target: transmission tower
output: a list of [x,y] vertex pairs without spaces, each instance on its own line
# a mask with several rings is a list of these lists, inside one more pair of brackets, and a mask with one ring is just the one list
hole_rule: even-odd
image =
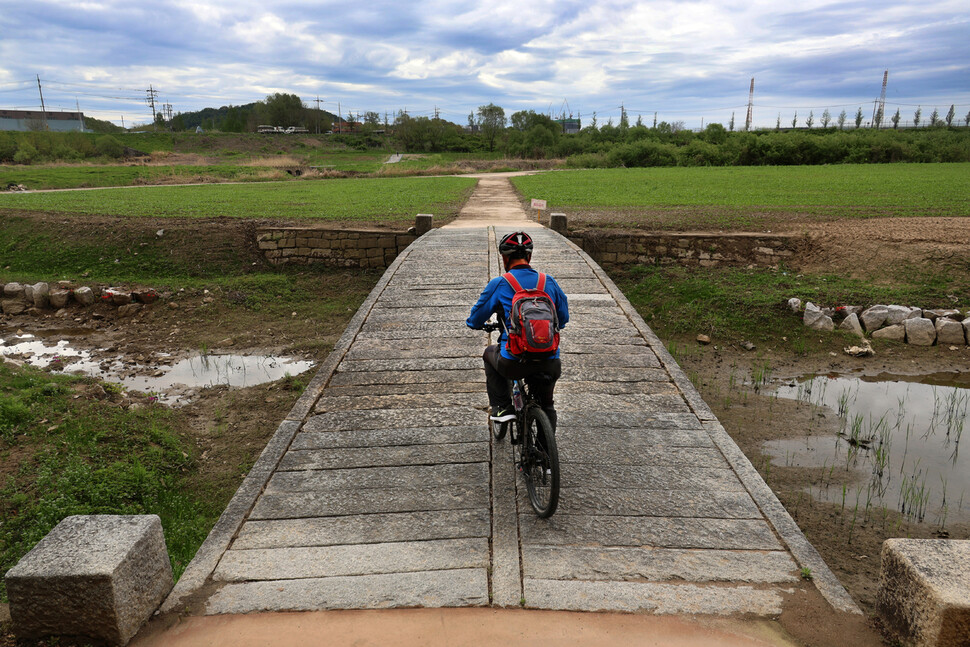
[[880,128],[884,114],[886,91],[888,79],[888,68],[884,73],[884,74],[879,102],[873,118],[873,123],[875,128]]
[[750,81],[749,98],[747,109],[746,122],[745,127],[745,131],[749,131],[751,126],[752,120],[753,104],[754,82],[755,80],[753,76]]

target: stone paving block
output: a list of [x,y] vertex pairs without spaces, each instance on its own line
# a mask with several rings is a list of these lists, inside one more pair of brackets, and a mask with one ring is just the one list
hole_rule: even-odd
[[561,343],[560,347],[561,355],[565,359],[571,358],[575,355],[592,354],[606,354],[610,355],[621,354],[653,354],[652,350],[648,347],[645,341],[639,338],[630,338],[622,340],[626,343],[618,344],[605,344],[601,343],[585,344],[578,341],[575,343]]
[[484,340],[484,332],[470,329],[465,326],[457,329],[450,324],[435,324],[431,326],[422,323],[419,330],[403,325],[394,326],[384,325],[369,328],[365,325],[355,338],[355,344],[373,341],[403,340],[412,341],[416,339],[439,339],[446,343],[458,340],[465,340],[469,343]]
[[548,520],[537,520],[536,515],[523,514],[519,517],[522,545],[555,545],[559,546],[597,544],[604,546],[647,546],[673,548],[760,550],[778,550],[782,548],[768,524],[762,520],[652,517],[638,516],[623,517],[598,515],[556,515]]
[[479,409],[483,411],[488,407],[488,398],[483,387],[476,392],[415,394],[360,397],[344,396],[330,397],[326,394],[318,399],[314,409],[314,413],[322,413],[330,411],[344,411],[381,408],[394,409],[402,409],[410,407],[430,407],[439,408],[455,406]]
[[[339,386],[330,386],[326,392],[328,396],[344,396],[365,397],[384,395],[425,394],[439,393],[442,389],[441,385],[429,383],[407,383],[403,384],[378,384]],[[481,372],[477,381],[471,382],[449,382],[447,387],[450,392],[457,393],[470,393],[483,392],[485,388],[484,383],[484,373]]]
[[486,568],[471,569],[292,580],[237,583],[225,585],[211,597],[206,606],[207,615],[249,613],[263,611],[299,611],[329,609],[352,609],[410,607],[450,607],[488,605],[488,585]]
[[583,582],[526,579],[524,583],[525,606],[529,608],[586,611],[612,611],[645,612],[660,614],[724,615],[751,614],[762,616],[775,616],[781,613],[783,599],[780,591],[756,589],[750,586],[702,586],[690,584],[674,584],[627,582]]
[[[556,514],[623,516],[761,519],[761,512],[746,492],[731,492],[672,489],[659,490],[653,489],[622,489],[571,487],[566,484],[562,487],[560,503]],[[528,507],[528,502],[524,492],[520,494],[521,506]]]
[[14,632],[20,640],[37,639],[53,635],[74,635],[118,645],[126,644],[155,611],[173,586],[173,576],[159,516],[154,515],[75,515],[64,518],[5,575]]
[[490,515],[486,508],[466,510],[423,511],[387,514],[366,514],[323,518],[246,521],[232,545],[232,549],[274,548],[278,547],[381,543],[469,537],[488,537],[490,533]]
[[485,412],[466,407],[447,407],[443,408],[423,408],[380,410],[365,410],[329,412],[313,416],[305,424],[303,429],[309,431],[381,429],[442,426],[465,426],[481,424],[487,419]]
[[268,492],[262,494],[248,519],[291,519],[362,514],[488,508],[488,489],[475,485],[449,485],[451,486],[395,488],[391,489],[375,488],[364,490],[345,489],[331,492],[278,493]]
[[619,369],[630,368],[660,368],[660,361],[652,352],[648,353],[640,352],[638,353],[612,353],[590,354],[575,354],[567,356],[568,365],[583,369],[595,367],[603,367]]
[[624,428],[645,429],[700,429],[700,422],[694,414],[683,413],[646,412],[640,413],[624,412],[564,410],[559,417],[558,423],[559,427],[602,429],[620,429]]
[[698,490],[743,491],[744,487],[731,468],[717,468],[682,465],[637,465],[597,464],[562,462],[561,467],[561,482],[577,487],[631,488],[656,488],[658,484],[675,484],[682,489]]
[[323,470],[343,468],[365,468],[369,467],[432,464],[488,462],[489,454],[487,441],[480,443],[461,443],[449,444],[371,447],[366,449],[354,448],[332,448],[313,450],[297,450],[289,451],[280,462],[278,471],[311,470]]
[[[409,338],[431,336],[449,336],[453,338],[465,337],[471,339],[481,339],[484,332],[469,329],[465,324],[471,307],[459,315],[455,312],[451,313],[448,318],[439,317],[429,321],[416,319],[407,321],[392,317],[389,313],[380,318],[372,319],[368,317],[360,331],[376,338]],[[382,336],[373,333],[389,333]]]
[[955,647],[970,644],[970,540],[889,539],[884,542],[882,550],[880,583],[877,598],[877,611],[891,633],[901,644],[914,646]]
[[335,386],[356,386],[376,384],[414,384],[418,383],[435,384],[441,389],[448,388],[448,384],[455,382],[479,382],[484,385],[484,371],[481,366],[473,370],[447,370],[399,372],[348,372],[335,374],[331,380],[330,385]]
[[445,463],[437,465],[419,465],[297,471],[277,471],[266,486],[266,492],[293,492],[330,490],[346,488],[369,487],[381,488],[462,484],[482,484],[487,487],[489,478],[487,463]]
[[591,447],[572,439],[567,430],[558,439],[558,447],[560,455],[560,462],[599,465],[677,466],[681,465],[702,468],[730,469],[730,466],[718,449],[711,447],[671,447],[637,443],[624,446],[601,443]]
[[595,411],[606,409],[616,413],[632,412],[638,415],[656,412],[671,413],[689,413],[691,410],[681,394],[617,394],[606,397],[602,394],[593,394],[573,393],[567,398],[556,398],[556,408],[564,412],[570,410]]
[[441,570],[487,567],[489,562],[488,539],[483,537],[373,544],[321,546],[242,550],[232,549],[222,559],[213,576],[214,581],[237,581],[278,580]]
[[571,362],[564,362],[562,369],[562,381],[569,381],[629,382],[640,382],[653,381],[670,382],[671,378],[668,372],[661,368],[621,368],[589,367],[579,366]]
[[335,448],[361,448],[391,446],[454,444],[480,442],[488,443],[488,429],[484,424],[479,426],[424,428],[383,429],[355,431],[333,431],[321,432],[305,431],[297,434],[289,449],[296,450]]
[[[432,355],[438,358],[459,358],[476,357],[480,362],[484,344],[458,343],[449,343],[439,339],[435,339],[426,345],[407,347],[397,347],[393,344],[381,344],[374,342],[367,344],[356,344],[346,353],[345,360],[407,359],[418,359],[427,357]],[[438,345],[432,349],[433,343]]]
[[466,327],[464,322],[468,319],[471,303],[466,306],[426,307],[418,306],[406,309],[394,308],[374,308],[368,316],[368,324],[393,323],[431,323],[454,322],[462,327]]
[[603,447],[614,445],[621,447],[635,447],[644,445],[659,447],[690,447],[713,448],[715,445],[705,430],[698,428],[667,428],[663,429],[645,428],[610,428],[568,427],[560,424],[557,433],[557,441],[560,447],[568,443],[580,447],[585,446],[591,448],[584,451],[569,452],[575,456],[587,453],[593,460]]
[[664,381],[640,382],[602,382],[580,381],[566,381],[560,380],[557,384],[555,395],[591,394],[612,395],[637,394],[664,395],[674,395],[682,397],[679,389],[671,382]]
[[337,373],[348,372],[391,372],[451,370],[476,369],[482,370],[483,364],[481,357],[470,357],[446,358],[385,359],[363,360],[343,360],[337,368]]
[[692,582],[718,582],[761,583],[794,582],[799,581],[798,566],[786,551],[712,550],[685,550],[681,549],[538,546],[525,546],[523,550],[523,576],[535,580],[613,580],[617,581],[640,580],[657,581],[678,580]]

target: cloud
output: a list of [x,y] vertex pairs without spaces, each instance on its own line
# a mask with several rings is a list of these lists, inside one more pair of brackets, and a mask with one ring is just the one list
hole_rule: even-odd
[[618,118],[620,105],[679,116],[691,125],[722,119],[746,105],[749,78],[756,77],[755,112],[773,125],[779,106],[820,113],[827,106],[870,104],[880,91],[883,70],[891,70],[887,100],[903,104],[947,101],[970,108],[970,9],[964,0],[931,0],[919,4],[888,0],[877,7],[860,0],[821,0],[810,5],[772,0],[605,0],[593,3],[570,0],[430,0],[420,3],[379,0],[365,3],[245,0],[156,0],[151,3],[86,0],[82,2],[0,0],[0,107],[33,105],[39,102],[28,81],[38,75],[49,88],[52,103],[107,114],[151,115],[143,99],[150,84],[177,110],[255,101],[274,91],[299,93],[308,101],[323,96],[328,110],[339,102],[366,110],[395,112],[402,107],[429,114],[438,106],[444,117],[463,123],[469,111],[492,101],[511,111],[569,104],[571,111]]

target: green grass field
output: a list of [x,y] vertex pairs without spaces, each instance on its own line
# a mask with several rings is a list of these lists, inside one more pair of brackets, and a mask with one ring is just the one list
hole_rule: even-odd
[[236,185],[144,187],[90,191],[0,195],[0,213],[6,210],[24,210],[66,214],[113,215],[132,217],[218,217],[338,220],[377,220],[383,222],[408,222],[419,212],[432,213],[441,218],[455,215],[475,185],[476,180],[461,178],[396,178],[391,179],[360,179],[282,182]]
[[[527,198],[546,199],[552,211],[618,211],[630,213],[693,209],[701,213],[699,225],[729,226],[738,214],[795,212],[810,217],[935,216],[970,216],[970,164],[906,164],[766,167],[724,167],[613,169],[560,172],[512,178],[513,185]],[[625,218],[634,224],[637,218]]]
[[269,169],[262,166],[228,165],[180,165],[146,166],[96,165],[66,166],[0,166],[0,188],[12,183],[21,184],[32,190],[127,186],[145,184],[186,183],[198,182],[201,178],[230,181],[261,181]]

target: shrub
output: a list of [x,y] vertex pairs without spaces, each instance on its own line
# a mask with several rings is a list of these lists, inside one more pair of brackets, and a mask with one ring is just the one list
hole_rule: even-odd
[[105,135],[97,138],[95,145],[95,149],[98,155],[106,157],[119,158],[123,156],[124,150],[124,146],[117,139],[110,135]]
[[36,148],[27,141],[22,141],[18,147],[17,151],[13,157],[13,161],[18,164],[30,165],[35,160],[39,158],[39,154]]
[[0,162],[8,162],[12,161],[17,151],[17,143],[13,137],[6,132],[0,131]]

